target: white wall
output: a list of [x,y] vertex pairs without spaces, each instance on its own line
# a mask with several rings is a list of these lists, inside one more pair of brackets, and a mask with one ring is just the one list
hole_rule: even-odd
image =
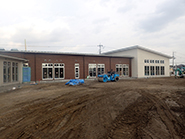
[[[169,58],[165,57],[149,52],[139,49],[138,50],[138,77],[157,77],[157,76],[161,77],[163,76],[161,75],[153,75],[145,76],[144,73],[144,68],[145,64],[147,66],[164,66],[165,68],[165,75],[162,75],[165,76],[170,76],[169,71],[170,73],[169,68]],[[146,59],[150,60],[154,60],[154,63],[144,63],[145,58]],[[164,64],[159,63],[155,63],[155,60],[164,60]]]
[[134,49],[130,50],[121,52],[114,53],[112,54],[107,54],[113,56],[129,56],[134,57],[131,61],[131,65],[132,77],[138,77],[137,72],[138,74],[138,65],[137,67],[138,63],[137,56],[138,56],[138,52],[136,51],[139,49]]

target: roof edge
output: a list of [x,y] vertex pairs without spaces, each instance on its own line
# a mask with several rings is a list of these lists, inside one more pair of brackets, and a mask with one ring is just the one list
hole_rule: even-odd
[[27,62],[29,60],[25,59],[16,57],[6,55],[0,54],[0,57],[12,59],[16,59],[15,60]]
[[172,59],[170,58],[174,58],[171,56],[167,55],[160,52],[158,52],[154,50],[152,50],[148,48],[142,47],[138,45],[134,45],[136,46],[132,46],[128,47],[115,50],[103,53],[105,55],[106,55],[119,52],[126,51],[134,49],[139,49],[149,52],[159,55]]
[[13,53],[26,53],[24,54],[28,53],[31,54],[29,53],[34,54],[43,54],[58,55],[64,55],[79,56],[87,56],[102,57],[110,57],[125,58],[131,58],[131,59],[134,57],[130,56],[112,56],[108,55],[96,54],[80,53],[74,53],[64,52],[66,53],[62,52],[54,52],[50,51],[52,52],[48,51],[3,51],[5,50],[1,51],[0,52]]

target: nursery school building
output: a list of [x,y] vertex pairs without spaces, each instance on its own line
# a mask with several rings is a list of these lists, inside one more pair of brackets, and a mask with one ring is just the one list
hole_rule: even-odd
[[[131,77],[132,75],[131,70],[132,72],[131,65],[131,59],[134,57],[128,56],[110,56],[104,55],[88,54],[68,53],[46,52],[21,51],[16,50],[18,51],[13,50],[13,51],[0,50],[0,54],[3,55],[12,57],[24,60],[23,66],[26,66],[31,68],[31,81],[46,81],[51,80],[72,79],[83,79],[87,78],[88,75],[90,79],[91,78],[95,78],[100,74],[106,73],[106,72],[111,70],[116,71],[122,71],[120,74],[121,77]],[[9,62],[10,69],[9,72],[11,73],[7,73],[8,76],[13,76],[11,72],[13,62],[12,64],[9,59],[4,59],[4,62]],[[21,69],[17,74],[18,75],[20,79],[22,74],[22,73]],[[3,76],[1,76],[5,78],[7,77],[3,74],[7,74],[2,72]],[[121,67],[119,66],[122,65]]]
[[27,74],[32,81],[51,81],[67,79],[85,79],[88,77],[93,79],[97,77],[97,75],[106,73],[108,71],[112,70],[117,72],[120,76],[120,78],[125,78],[130,77],[137,78],[160,77],[170,77],[169,61],[172,57],[162,53],[154,51],[150,49],[135,45],[137,46],[128,47],[119,49],[112,51],[107,52],[100,55],[96,54],[82,54],[76,53],[48,52],[26,51],[20,51],[12,49],[12,51],[0,50],[0,65],[2,65],[0,68],[0,85],[2,81],[4,85],[10,83],[8,82],[14,83],[18,82],[21,83],[23,79],[26,79],[24,75],[26,67],[28,67],[30,73]]

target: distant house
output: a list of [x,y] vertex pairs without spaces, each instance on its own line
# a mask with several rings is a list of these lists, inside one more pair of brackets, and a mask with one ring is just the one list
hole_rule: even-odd
[[[130,56],[134,58],[131,61],[132,73],[132,77],[140,78],[145,77],[165,77],[170,76],[169,65],[169,59],[173,58],[172,57],[159,52],[154,51],[150,49],[139,46],[131,46],[133,47],[128,47],[111,51],[102,54],[105,54],[103,55],[116,56]],[[123,65],[119,64],[118,63],[117,73],[118,71],[121,75],[124,73],[123,68],[122,70]]]

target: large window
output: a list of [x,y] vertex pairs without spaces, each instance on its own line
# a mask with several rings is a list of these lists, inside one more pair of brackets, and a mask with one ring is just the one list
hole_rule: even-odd
[[89,64],[89,76],[92,77],[96,77],[96,75],[104,74],[105,72],[105,64]]
[[4,76],[3,81],[4,83],[11,82],[11,62],[4,61],[3,64],[3,78]]
[[129,74],[129,65],[125,64],[123,64],[123,74],[124,76],[128,76]]
[[18,63],[15,63],[15,81],[18,81]]
[[161,66],[161,75],[165,75],[165,70],[164,66]]
[[117,74],[122,75],[122,65],[120,64],[116,64],[116,72]]
[[156,75],[160,75],[160,73],[159,70],[160,72],[159,66],[156,66]]
[[154,75],[154,66],[150,66],[150,75]]
[[64,79],[64,75],[65,75],[64,73],[65,69],[65,65],[62,63],[53,63],[55,64],[51,63],[42,63],[42,73],[43,71],[42,76],[42,78],[45,79]]
[[12,62],[12,81],[15,81],[15,75],[16,77],[15,70],[15,62]]
[[63,79],[64,77],[64,64],[62,63],[55,63],[54,66],[54,78],[57,79]]
[[4,61],[3,64],[3,81],[4,83],[18,81],[18,63],[14,62],[10,63],[12,62]]
[[53,64],[51,63],[43,63],[42,65],[43,75],[43,79],[52,79],[53,77]]
[[103,74],[104,74],[105,66],[104,64],[98,64],[98,69],[97,67],[98,75]]
[[127,76],[129,75],[129,65],[127,64],[116,64],[116,73],[120,75]]
[[96,64],[89,64],[89,76],[92,77],[96,77]]
[[8,77],[7,68],[7,62],[5,60],[3,63],[3,81],[4,83],[8,82],[7,75]]
[[145,75],[149,75],[149,66],[145,66],[144,73],[145,71]]
[[144,66],[144,72],[146,76],[150,75],[154,76],[152,75],[165,75],[165,67],[163,66]]

